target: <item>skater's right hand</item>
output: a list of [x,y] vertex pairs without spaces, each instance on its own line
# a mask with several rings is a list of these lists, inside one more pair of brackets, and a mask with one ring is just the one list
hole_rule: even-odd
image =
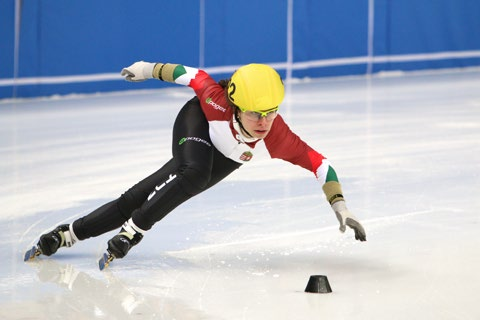
[[136,62],[130,66],[122,69],[121,74],[123,76],[125,76],[125,80],[133,82],[138,82],[153,78],[152,73],[156,63],[152,63],[141,61]]

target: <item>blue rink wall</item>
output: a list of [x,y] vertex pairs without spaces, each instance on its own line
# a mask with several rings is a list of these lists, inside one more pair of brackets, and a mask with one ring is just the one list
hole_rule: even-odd
[[218,79],[226,77],[240,65],[252,62],[269,63],[285,77],[316,77],[369,74],[382,71],[454,68],[480,65],[480,0],[357,0],[316,1],[298,0],[247,0],[243,1],[223,0],[180,0],[174,1],[152,0],[138,1],[114,0],[74,0],[64,1],[4,0],[0,5],[0,98],[46,96],[57,94],[84,93],[163,87],[169,84],[153,81],[134,84],[124,81],[119,75],[121,68],[139,60],[169,62],[204,68]]

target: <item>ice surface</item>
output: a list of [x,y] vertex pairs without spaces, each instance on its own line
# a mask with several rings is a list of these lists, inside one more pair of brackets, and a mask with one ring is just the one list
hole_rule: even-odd
[[[179,88],[86,96],[75,96],[0,102],[0,247],[0,319],[420,319],[479,319],[478,296],[480,289],[480,217],[480,70],[467,70],[409,74],[392,77],[322,79],[289,83],[287,97],[281,111],[292,129],[313,147],[329,157],[341,180],[349,208],[363,223],[367,231],[367,243],[355,242],[351,229],[341,235],[335,217],[322,195],[321,187],[310,172],[281,161],[260,161],[243,167],[218,185],[179,207],[151,230],[124,260],[116,260],[106,272],[98,272],[96,262],[113,233],[79,243],[70,249],[61,249],[55,256],[31,263],[23,263],[23,252],[37,241],[39,235],[60,223],[72,221],[119,195],[132,185],[161,166],[170,156],[171,127],[178,110],[193,94],[188,88]],[[316,274],[327,275],[333,290],[330,294],[304,293],[309,277]]]

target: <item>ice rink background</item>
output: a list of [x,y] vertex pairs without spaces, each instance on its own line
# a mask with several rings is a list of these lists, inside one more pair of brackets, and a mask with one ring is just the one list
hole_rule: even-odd
[[[367,232],[367,243],[355,242],[351,229],[341,235],[335,216],[322,195],[321,186],[309,172],[279,160],[261,161],[244,166],[220,184],[179,207],[153,228],[125,259],[115,261],[105,273],[98,271],[97,260],[114,232],[76,244],[73,248],[60,250],[55,256],[30,263],[23,263],[23,252],[38,240],[40,234],[61,223],[70,222],[114,198],[167,161],[170,157],[171,129],[177,111],[193,94],[189,88],[181,88],[0,102],[0,247],[0,319],[7,319],[436,319],[479,319],[478,296],[480,289],[480,217],[480,70],[467,69],[406,74],[299,81],[287,84],[288,94],[281,111],[292,129],[313,147],[328,157],[338,173],[350,209],[363,223]],[[326,274],[334,291],[329,294],[304,293],[309,275]]]

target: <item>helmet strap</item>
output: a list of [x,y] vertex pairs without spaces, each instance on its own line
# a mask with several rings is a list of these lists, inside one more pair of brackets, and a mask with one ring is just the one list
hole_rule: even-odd
[[237,113],[241,111],[236,107],[234,115],[235,115],[235,119],[239,125],[240,129],[245,133],[251,138],[254,138],[244,127]]

